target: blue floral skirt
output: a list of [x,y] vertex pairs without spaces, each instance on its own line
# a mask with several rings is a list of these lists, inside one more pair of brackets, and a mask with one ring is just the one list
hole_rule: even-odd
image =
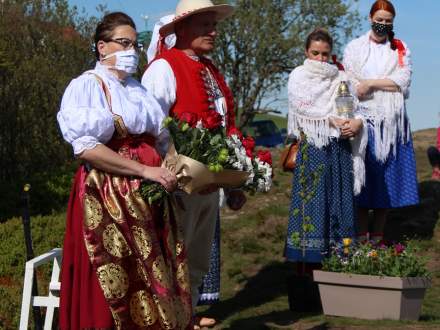
[[366,172],[366,183],[357,199],[357,203],[358,207],[372,209],[383,209],[403,207],[418,204],[419,202],[418,186],[416,172],[416,165],[412,139],[411,135],[409,140],[406,144],[398,143],[395,157],[392,152],[384,164],[376,159],[374,152],[374,136],[373,129],[369,125],[369,141],[367,147],[365,160]]
[[[304,142],[302,142],[297,157],[297,164],[294,171],[292,195],[285,252],[286,258],[290,261],[303,261],[313,263],[319,263],[329,250],[331,245],[341,243],[342,239],[354,237],[355,210],[353,190],[353,164],[350,144],[348,140],[341,140],[333,139],[328,145],[319,149],[308,143],[307,157],[303,153]],[[322,172],[315,180],[315,187],[313,197],[308,194],[313,184],[313,178],[321,167]],[[307,224],[305,229],[303,223]]]
[[211,248],[210,267],[208,272],[203,278],[202,284],[199,289],[199,298],[198,305],[209,305],[218,302],[220,298],[220,235],[220,216],[218,215],[216,223],[215,235],[213,243]]

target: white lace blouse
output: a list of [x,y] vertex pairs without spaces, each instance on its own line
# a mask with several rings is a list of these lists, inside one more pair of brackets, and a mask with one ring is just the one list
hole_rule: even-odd
[[57,119],[64,139],[71,144],[75,155],[80,154],[85,150],[94,148],[97,144],[106,144],[112,137],[115,129],[111,112],[102,87],[92,72],[101,77],[107,86],[110,92],[113,113],[121,115],[130,134],[137,134],[148,133],[155,137],[159,136],[163,119],[163,113],[159,104],[141,84],[131,77],[122,82],[105,67],[98,62],[94,70],[86,72],[71,81],[63,95],[60,109],[57,115]]

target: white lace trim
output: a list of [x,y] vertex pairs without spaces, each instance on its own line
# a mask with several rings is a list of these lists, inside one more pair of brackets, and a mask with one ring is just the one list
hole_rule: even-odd
[[73,149],[75,156],[76,156],[82,153],[83,151],[92,149],[96,147],[97,145],[102,144],[95,137],[91,136],[84,136],[77,139],[72,142]]
[[407,143],[410,136],[410,127],[406,122],[406,114],[404,97],[402,93],[398,92],[386,92],[378,91],[374,93],[374,99],[363,102],[360,108],[362,115],[369,120],[369,125],[373,128],[374,134],[374,147],[376,159],[382,162],[386,161],[391,152],[395,157],[397,150],[397,144],[400,139],[401,143]]
[[199,298],[200,301],[207,301],[218,300],[220,296],[220,294],[218,293],[204,293],[200,295]]
[[350,141],[352,150],[353,169],[354,187],[354,195],[360,194],[362,188],[365,184],[366,179],[365,174],[365,162],[364,162],[367,144],[368,144],[368,127],[365,119],[358,112],[354,117],[363,121],[362,131]]

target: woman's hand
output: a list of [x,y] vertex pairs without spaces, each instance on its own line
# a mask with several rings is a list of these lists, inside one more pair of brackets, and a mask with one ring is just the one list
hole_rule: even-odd
[[142,177],[145,179],[160,183],[169,193],[175,190],[177,185],[177,179],[174,173],[165,168],[144,166]]
[[341,127],[341,137],[344,138],[349,138],[353,137],[357,135],[361,129],[363,125],[363,123],[361,119],[350,119],[345,125]]
[[348,119],[333,117],[331,119],[331,124],[336,128],[340,129],[345,126],[349,124],[350,120]]
[[79,155],[79,158],[90,163],[95,167],[109,173],[127,176],[134,176],[144,178],[144,179],[160,183],[166,190],[170,192],[175,190],[177,183],[177,179],[175,175],[167,169],[158,167],[149,167],[134,160],[125,158],[103,144],[99,144],[95,148],[86,150]]
[[370,80],[363,80],[356,86],[357,94],[358,98],[361,100],[366,98],[370,95],[373,90],[372,85],[370,82]]

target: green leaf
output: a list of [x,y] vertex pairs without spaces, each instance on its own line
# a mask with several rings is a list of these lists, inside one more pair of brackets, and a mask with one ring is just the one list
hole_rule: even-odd
[[299,246],[300,244],[300,233],[298,232],[293,232],[290,237],[291,241],[294,246]]

